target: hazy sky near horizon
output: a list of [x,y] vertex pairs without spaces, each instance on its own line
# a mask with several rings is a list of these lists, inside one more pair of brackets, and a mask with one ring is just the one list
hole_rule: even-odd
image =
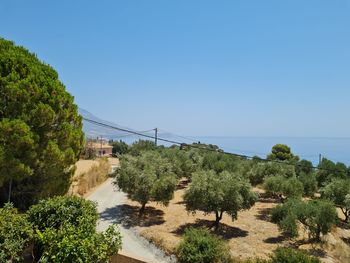
[[175,1],[86,1],[2,0],[0,4],[0,36],[24,46],[58,71],[61,80],[73,95],[78,105],[99,117],[134,129],[143,130],[157,127],[183,135],[265,136],[303,136],[350,137],[350,1],[328,0],[252,1],[248,0],[230,1],[179,0]]

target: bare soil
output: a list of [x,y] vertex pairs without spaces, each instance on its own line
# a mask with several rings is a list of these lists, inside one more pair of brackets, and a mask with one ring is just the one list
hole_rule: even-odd
[[[219,228],[216,233],[227,241],[231,249],[231,253],[234,258],[241,259],[267,258],[270,253],[279,246],[289,246],[306,250],[310,254],[317,256],[324,262],[350,262],[350,229],[341,224],[333,229],[332,232],[323,238],[324,242],[321,244],[316,244],[310,243],[305,233],[299,238],[294,240],[290,240],[283,236],[275,223],[270,222],[269,213],[272,208],[277,205],[279,201],[265,197],[263,190],[256,188],[253,190],[260,194],[260,198],[251,209],[239,212],[237,220],[232,221],[230,216],[224,215]],[[182,197],[187,183],[183,181],[179,185],[169,206],[165,207],[154,202],[147,204],[145,215],[141,217],[138,216],[139,204],[130,200],[124,205],[123,210],[124,215],[123,224],[130,227],[131,226],[136,227],[140,234],[160,247],[170,254],[174,252],[181,239],[181,237],[187,227],[210,227],[215,219],[213,214],[205,215],[200,212],[193,214],[187,212]]]

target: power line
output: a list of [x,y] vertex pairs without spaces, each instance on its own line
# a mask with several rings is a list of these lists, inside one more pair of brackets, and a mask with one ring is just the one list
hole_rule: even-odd
[[[283,161],[278,160],[274,160],[241,154],[223,151],[223,150],[205,147],[203,147],[199,145],[193,144],[189,144],[177,141],[166,139],[154,136],[143,134],[139,132],[123,128],[121,128],[110,125],[83,117],[82,116],[83,120],[84,120],[99,126],[106,127],[117,130],[137,135],[154,140],[156,139],[159,141],[161,141],[178,145],[182,147],[184,147],[183,146],[202,150],[220,153],[237,157],[245,159],[254,159],[258,161],[265,162],[270,162],[288,165],[295,166],[301,166],[300,164]],[[336,170],[321,168],[312,165],[311,168],[317,170],[332,171],[330,172],[338,171]]]

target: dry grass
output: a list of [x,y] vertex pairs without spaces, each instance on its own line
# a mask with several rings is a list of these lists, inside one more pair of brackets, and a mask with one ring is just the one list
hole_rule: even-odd
[[71,187],[68,194],[75,195],[83,196],[85,195],[94,188],[102,183],[107,180],[108,176],[111,169],[111,165],[118,165],[118,159],[114,158],[102,158],[94,160],[79,160],[76,164],[76,169]]
[[[220,227],[216,234],[227,240],[231,249],[232,256],[238,259],[261,258],[267,258],[270,253],[279,246],[288,246],[297,247],[305,249],[310,253],[320,257],[323,262],[350,262],[350,230],[338,227],[333,230],[331,234],[327,235],[324,244],[310,245],[307,240],[306,235],[296,240],[289,240],[281,235],[281,233],[276,225],[270,222],[269,217],[269,212],[273,207],[277,205],[277,201],[273,199],[265,198],[262,190],[256,188],[254,191],[260,192],[261,196],[257,203],[249,210],[239,212],[238,219],[232,222],[231,218],[225,214],[223,218]],[[204,215],[203,213],[191,214],[187,213],[182,198],[184,191],[183,184],[175,193],[174,197],[167,208],[154,202],[147,204],[146,215],[140,219],[137,215],[139,204],[135,202],[130,201],[125,205],[125,220],[123,224],[135,226],[142,235],[169,253],[174,253],[176,247],[180,241],[183,233],[186,228],[191,226],[198,227],[209,227],[212,223],[214,219],[214,215]]]

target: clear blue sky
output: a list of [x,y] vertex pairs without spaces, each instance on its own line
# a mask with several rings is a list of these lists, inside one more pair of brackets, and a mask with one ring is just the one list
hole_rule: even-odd
[[0,4],[0,35],[28,48],[56,69],[69,92],[73,94],[78,105],[100,117],[122,125],[141,130],[158,127],[185,135],[282,136],[311,136],[350,137],[350,1],[327,0],[257,1],[194,1],[190,0],[160,1],[49,1],[3,0]]

